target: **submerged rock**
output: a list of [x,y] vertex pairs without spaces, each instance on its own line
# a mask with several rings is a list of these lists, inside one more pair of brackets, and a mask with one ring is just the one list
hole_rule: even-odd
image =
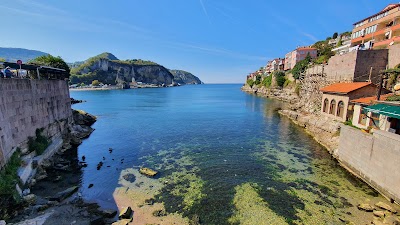
[[373,212],[373,211],[375,208],[369,204],[365,203],[364,204],[360,204],[356,207],[360,210],[361,210],[369,212]]
[[382,211],[373,211],[374,216],[378,217],[383,218],[385,217],[385,213]]
[[139,169],[139,171],[140,173],[149,177],[155,177],[153,176],[157,175],[158,172],[153,170],[149,168],[148,168],[143,167]]
[[127,208],[123,208],[120,213],[119,215],[119,219],[131,219],[132,217],[133,212],[131,208],[132,207],[125,207]]
[[375,204],[376,207],[377,205],[377,207],[388,211],[393,213],[397,213],[397,210],[393,209],[390,205],[387,204],[382,202],[379,202]]
[[125,174],[124,176],[123,174],[123,179],[125,179],[125,180],[130,182],[133,183],[135,182],[136,178],[134,174]]
[[69,188],[64,191],[58,193],[53,197],[52,197],[48,200],[52,201],[56,201],[60,202],[67,198],[77,191],[79,188],[78,186],[74,186],[70,188]]
[[116,210],[108,209],[104,210],[103,209],[102,214],[105,216],[103,217],[110,218],[114,218],[112,217],[116,216],[117,212]]

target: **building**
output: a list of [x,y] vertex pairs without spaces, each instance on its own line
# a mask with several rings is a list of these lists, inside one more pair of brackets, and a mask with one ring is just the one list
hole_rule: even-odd
[[349,52],[351,45],[351,36],[349,35],[347,36],[341,36],[336,39],[331,39],[329,42],[329,44],[333,47],[335,47],[331,50],[337,54],[344,54]]
[[[351,102],[352,100],[376,95],[378,91],[378,87],[370,82],[356,82],[352,83],[338,83],[327,86],[321,89],[323,94],[322,98],[322,102],[321,113],[326,116],[343,122],[349,120],[353,118],[353,109],[354,103]],[[385,89],[381,92],[385,94],[391,92]]]
[[375,49],[387,48],[389,46],[400,42],[400,4],[390,4],[381,11],[362,20],[355,23],[353,28],[352,35],[351,46],[355,46],[363,48],[367,45],[367,46],[371,46]]
[[285,55],[284,68],[285,71],[293,69],[296,64],[300,61],[305,59],[309,53],[312,59],[317,57],[317,50],[316,48],[306,47],[299,47],[293,51],[288,53]]
[[283,71],[284,69],[285,59],[278,58],[276,59],[275,59],[271,61],[269,61],[268,65],[267,63],[268,69],[268,73],[272,73],[276,71]]
[[[365,109],[371,107],[375,108],[378,106],[372,106],[378,102],[376,96],[371,96],[373,97],[368,97],[356,99],[351,101],[354,105],[354,111],[352,121],[353,126],[363,129],[367,130],[371,128],[388,131],[390,127],[391,128],[395,128],[397,133],[400,132],[399,125],[400,127],[400,122],[396,124],[397,120],[395,117],[390,123],[387,122],[387,118],[384,114],[380,115],[377,111],[371,110],[369,111]],[[387,98],[394,94],[387,94],[381,96],[380,100],[385,102]]]

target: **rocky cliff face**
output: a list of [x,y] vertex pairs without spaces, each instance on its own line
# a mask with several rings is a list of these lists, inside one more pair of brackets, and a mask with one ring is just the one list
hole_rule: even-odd
[[[110,53],[103,53],[89,59],[79,66],[71,69],[71,74],[73,74],[71,78],[71,83],[78,83],[83,82],[88,84],[94,80],[98,80],[103,83],[108,84],[113,84],[117,83],[125,87],[129,87],[129,83],[133,81],[140,82],[144,84],[152,84],[160,86],[166,85],[164,86],[179,84],[198,84],[202,83],[198,78],[188,72],[176,70],[170,71],[164,67],[156,63],[150,61],[136,60],[120,60]],[[175,77],[171,72],[176,73]]]
[[203,84],[203,83],[199,78],[188,72],[181,70],[170,70],[171,74],[175,77],[174,78],[175,83],[182,84]]

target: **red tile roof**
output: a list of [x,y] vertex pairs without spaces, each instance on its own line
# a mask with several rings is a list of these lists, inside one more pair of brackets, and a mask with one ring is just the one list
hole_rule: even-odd
[[[356,103],[360,104],[369,105],[373,104],[374,101],[377,101],[377,96],[371,96],[373,97],[368,97],[357,99],[351,101],[352,103]],[[393,95],[392,93],[390,94],[381,95],[380,100],[381,101],[385,101],[388,97]]]
[[356,82],[352,83],[338,83],[327,86],[321,89],[320,90],[325,93],[328,92],[333,93],[337,93],[346,94],[356,90],[367,86],[371,84],[370,82]]

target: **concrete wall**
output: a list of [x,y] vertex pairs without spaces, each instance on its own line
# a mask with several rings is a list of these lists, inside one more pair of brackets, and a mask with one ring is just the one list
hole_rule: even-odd
[[400,64],[400,44],[398,44],[389,47],[389,55],[388,66],[389,68],[393,68],[397,65]]
[[358,176],[374,188],[389,198],[393,199],[397,202],[400,202],[400,172],[399,168],[400,156],[400,135],[393,134],[388,132],[379,130],[375,131],[373,135],[369,134],[348,126],[342,125],[341,130],[339,146],[337,153],[338,159],[345,167]]
[[16,79],[0,79],[0,168],[4,165],[11,156],[17,147],[26,149],[28,137],[34,137],[36,129],[41,128],[45,128],[44,134],[50,138],[59,137],[61,133],[65,128],[67,123],[72,120],[72,115],[68,85],[66,81],[58,80],[42,80]]
[[389,50],[385,49],[380,50],[356,51],[341,55],[336,55],[330,58],[327,65],[317,65],[306,70],[307,74],[319,74],[323,71],[326,76],[327,81],[332,82],[364,82],[369,79],[369,75],[372,67],[372,74],[371,78],[373,83],[378,83],[379,79],[379,71],[385,69],[388,62],[388,51]]

